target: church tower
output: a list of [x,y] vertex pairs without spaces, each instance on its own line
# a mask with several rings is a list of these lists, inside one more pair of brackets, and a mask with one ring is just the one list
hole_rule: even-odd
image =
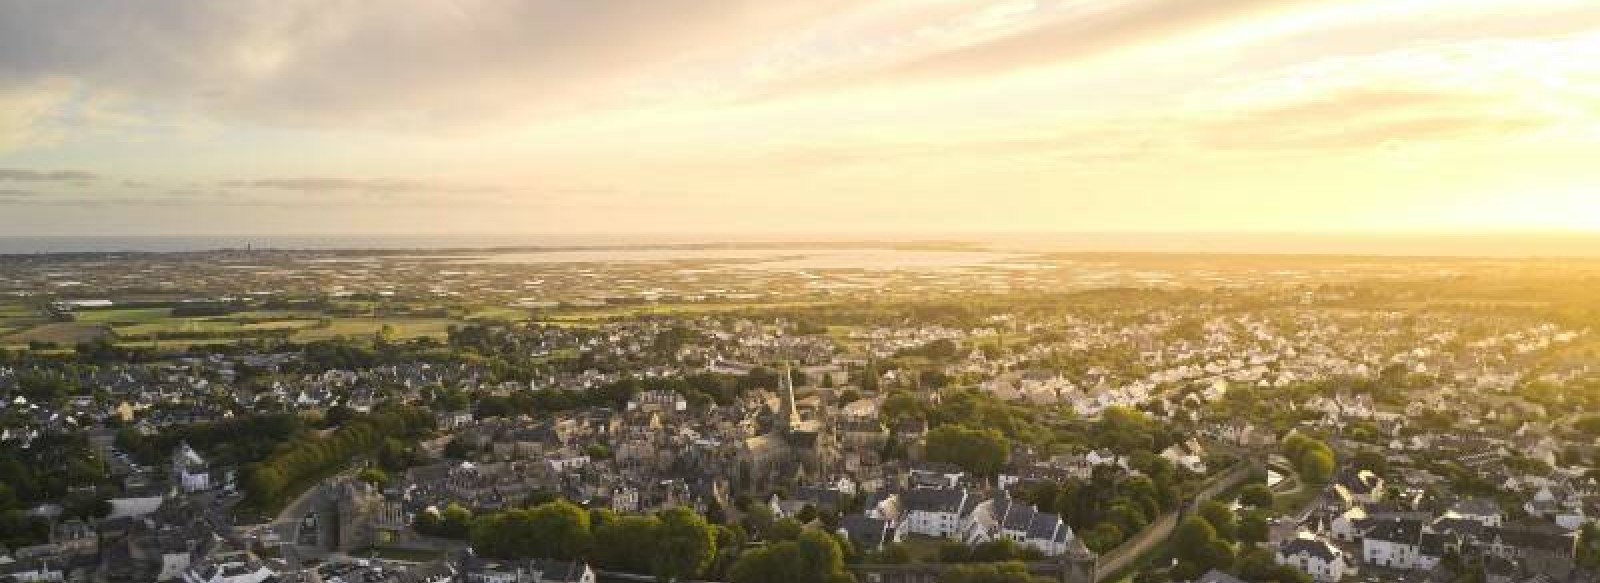
[[787,432],[798,428],[801,424],[801,418],[798,411],[792,379],[792,372],[789,362],[785,360],[779,379],[779,392],[782,400],[779,412],[779,421],[780,430]]

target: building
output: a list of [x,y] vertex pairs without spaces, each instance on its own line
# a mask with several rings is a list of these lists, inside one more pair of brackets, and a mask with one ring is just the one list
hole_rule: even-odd
[[965,489],[915,489],[900,494],[900,502],[904,512],[904,517],[897,530],[897,539],[909,534],[940,538],[958,538],[963,520],[974,503],[973,496]]
[[171,474],[172,484],[186,493],[192,493],[211,489],[210,475],[205,461],[193,448],[183,441],[174,451],[171,462]]
[[1331,583],[1341,580],[1351,569],[1345,554],[1340,549],[1324,539],[1318,538],[1307,533],[1302,533],[1298,536],[1279,543],[1275,556],[1277,564],[1293,567],[1309,575],[1316,581]]
[[743,440],[738,447],[735,480],[739,487],[746,490],[764,490],[783,483],[804,483],[811,479],[822,478],[832,474],[839,456],[837,440],[830,426],[814,414],[812,418],[804,418],[797,404],[789,366],[786,362],[779,378],[779,406],[772,416],[769,432]]

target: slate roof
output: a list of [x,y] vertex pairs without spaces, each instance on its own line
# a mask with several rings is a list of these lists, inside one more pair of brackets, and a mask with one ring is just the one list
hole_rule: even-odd
[[1405,544],[1420,544],[1422,525],[1420,521],[1404,519],[1392,519],[1390,520],[1373,521],[1371,528],[1366,531],[1364,535],[1367,539],[1393,542]]
[[1326,541],[1320,539],[1296,537],[1285,541],[1279,545],[1278,554],[1285,557],[1303,554],[1320,559],[1325,562],[1330,562],[1338,558],[1340,553]]
[[901,494],[903,505],[909,511],[938,512],[965,514],[964,501],[967,497],[964,490],[922,489],[914,489]]

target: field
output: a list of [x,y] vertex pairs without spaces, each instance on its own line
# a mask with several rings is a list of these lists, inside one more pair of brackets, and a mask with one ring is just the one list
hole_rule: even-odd
[[78,322],[53,322],[36,325],[18,330],[0,338],[0,345],[11,346],[19,346],[34,342],[54,343],[69,347],[80,342],[87,342],[107,336],[108,331],[104,325]]
[[330,339],[343,336],[348,338],[373,337],[385,326],[391,326],[397,338],[404,339],[421,337],[446,338],[448,328],[453,325],[462,325],[461,321],[444,318],[377,317],[379,318],[332,318],[326,326],[299,329],[291,338],[295,341],[301,342]]
[[[51,343],[67,349],[78,343],[106,338],[124,346],[168,346],[230,344],[244,339],[281,338],[299,342],[338,338],[372,338],[387,326],[399,340],[421,337],[444,339],[450,326],[466,324],[466,320],[439,317],[385,316],[335,316],[308,310],[272,310],[248,311],[216,316],[174,316],[171,307],[149,307],[83,310],[76,312],[71,322],[57,321],[29,307],[16,304],[0,304],[0,348],[23,349],[35,342]],[[527,310],[491,308],[472,313],[470,318],[527,319]]]
[[816,306],[823,304],[818,302],[755,303],[673,303],[565,308],[550,310],[539,310],[539,321],[548,325],[585,327],[596,325],[610,319],[657,315],[688,315],[733,312],[757,309],[774,309]]
[[106,338],[125,346],[168,346],[230,344],[242,340],[275,338],[301,342],[346,338],[356,339],[373,338],[387,326],[398,340],[425,337],[444,340],[450,327],[483,320],[528,321],[535,318],[546,326],[593,327],[609,320],[652,315],[706,314],[817,305],[814,301],[772,304],[736,302],[724,303],[679,303],[530,309],[506,306],[485,306],[464,310],[430,311],[430,315],[360,315],[378,308],[375,303],[341,302],[324,312],[316,310],[257,310],[210,316],[176,316],[170,307],[146,307],[79,310],[71,322],[57,322],[23,304],[0,304],[0,347],[25,348],[31,342],[50,342],[66,348],[78,343]]

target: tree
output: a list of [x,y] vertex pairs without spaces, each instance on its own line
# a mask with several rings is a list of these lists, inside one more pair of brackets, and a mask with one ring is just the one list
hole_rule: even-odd
[[1270,508],[1273,504],[1273,495],[1269,488],[1264,484],[1250,484],[1241,490],[1239,497],[1240,504],[1258,508]]
[[1232,510],[1227,506],[1214,500],[1208,500],[1200,505],[1199,513],[1214,529],[1218,538],[1228,541],[1235,541],[1237,534],[1237,519]]
[[1237,530],[1237,540],[1242,543],[1251,544],[1257,544],[1264,543],[1268,540],[1270,532],[1270,521],[1271,511],[1264,508],[1257,508],[1246,511],[1240,518]]
[[382,470],[378,468],[366,468],[361,471],[357,477],[360,481],[376,486],[381,486],[389,480],[388,475]]
[[1283,583],[1311,583],[1311,578],[1307,574],[1287,565],[1279,565],[1276,561],[1273,551],[1263,548],[1254,548],[1241,553],[1237,559],[1235,570],[1239,577],[1247,581],[1258,582]]
[[1198,516],[1190,516],[1183,521],[1173,533],[1173,544],[1174,554],[1180,559],[1188,559],[1197,558],[1196,552],[1217,539],[1215,528],[1206,520]]
[[1046,583],[1051,579],[1040,577],[1036,577],[1029,574],[1024,564],[1016,562],[976,565],[964,565],[947,570],[940,576],[939,583]]
[[782,541],[797,540],[803,529],[803,524],[792,518],[784,518],[773,523],[766,533],[765,538],[772,541]]
[[1097,553],[1106,553],[1122,542],[1124,534],[1115,524],[1108,522],[1101,522],[1082,535],[1085,546]]
[[1326,443],[1311,438],[1299,433],[1295,433],[1284,439],[1282,446],[1285,457],[1293,463],[1297,472],[1302,480],[1311,483],[1324,483],[1331,477],[1335,464],[1334,452]]
[[802,533],[797,540],[781,542],[748,551],[742,554],[729,570],[728,578],[731,583],[842,583],[853,582],[854,578],[844,569],[843,552],[837,540],[828,534],[812,529]]
[[593,533],[595,542],[593,558],[597,564],[608,569],[633,573],[647,573],[653,571],[654,553],[643,552],[642,549],[657,549],[657,534],[661,527],[661,520],[654,516],[624,516],[598,526]]
[[1318,484],[1327,482],[1332,476],[1335,464],[1332,452],[1325,447],[1321,449],[1314,449],[1305,453],[1298,466],[1300,477],[1308,483]]
[[903,564],[911,562],[912,558],[912,554],[910,548],[902,543],[894,542],[885,545],[883,549],[869,558],[868,562],[886,564]]
[[473,517],[471,511],[457,503],[451,502],[446,507],[441,516],[440,535],[449,538],[464,539],[469,535]]
[[1600,528],[1593,523],[1586,523],[1579,532],[1578,547],[1576,553],[1576,562],[1581,566],[1587,568],[1600,568]]
[[928,432],[925,447],[926,457],[931,461],[952,463],[977,476],[988,477],[996,475],[1009,460],[1010,442],[996,429],[978,429],[952,424],[941,426]]
[[1200,516],[1190,516],[1181,523],[1173,534],[1172,543],[1173,553],[1180,563],[1173,576],[1178,579],[1191,579],[1213,568],[1225,568],[1231,565],[1233,560],[1233,551],[1226,541],[1219,538],[1215,529],[1211,523]]
[[655,534],[654,558],[652,562],[652,573],[660,580],[671,581],[699,576],[709,566],[716,553],[716,531],[703,518],[691,510],[680,507],[674,507],[659,513],[660,525]]
[[582,557],[589,549],[592,543],[589,513],[565,500],[558,500],[529,509],[510,510],[482,518],[474,523],[470,537],[473,547],[482,555],[507,559],[531,558],[536,557],[568,560]]

